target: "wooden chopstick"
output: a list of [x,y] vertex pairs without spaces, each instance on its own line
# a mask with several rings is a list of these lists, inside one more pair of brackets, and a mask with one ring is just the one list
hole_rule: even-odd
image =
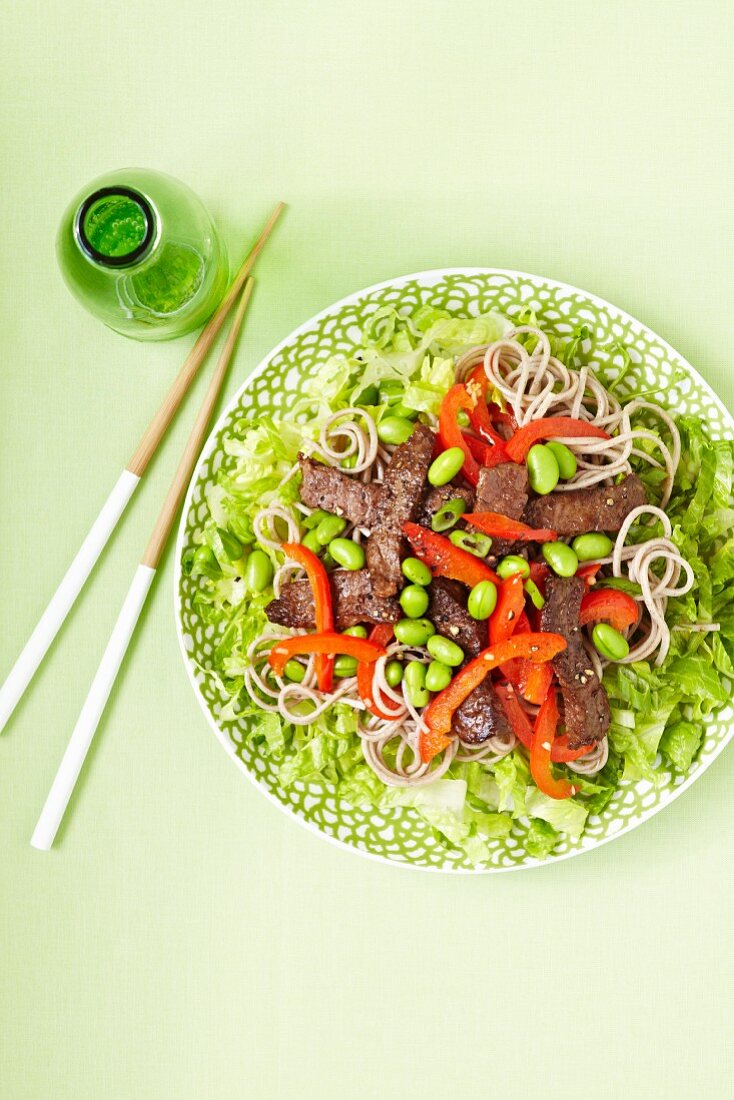
[[173,524],[187,489],[197,459],[206,437],[206,432],[236,344],[252,291],[253,282],[250,278],[245,284],[237,310],[201,407],[182,456],[179,466],[172,482],[145,552],[140,563],[156,570],[158,566]]
[[252,279],[246,281],[229,333],[177,469],[146,549],[138,566],[65,752],[31,839],[31,845],[41,850],[49,850],[54,840],[147,597],[163,551],[204,441],[213,411],[220,393],[250,299]]
[[102,550],[108,541],[182,400],[203,362],[284,208],[281,201],[273,211],[221,303],[197,339],[159,409],[143,435],[127,466],[122,472],[93,525],[0,690],[0,732],[9,719],[75,601]]

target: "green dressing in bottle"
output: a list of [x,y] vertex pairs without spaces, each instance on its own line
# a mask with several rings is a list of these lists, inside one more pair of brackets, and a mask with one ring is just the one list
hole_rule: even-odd
[[69,288],[87,309],[117,331],[141,340],[169,339],[201,325],[214,310],[226,288],[228,274],[225,251],[209,214],[195,195],[180,182],[161,173],[137,169],[113,173],[94,182],[70,203],[60,227],[57,242],[58,261]]

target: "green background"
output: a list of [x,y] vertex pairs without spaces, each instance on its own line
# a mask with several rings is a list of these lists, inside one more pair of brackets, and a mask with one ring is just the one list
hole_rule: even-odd
[[[463,264],[513,267],[560,278],[606,297],[646,322],[691,360],[732,408],[731,337],[732,17],[721,2],[527,3],[276,2],[272,1],[117,3],[7,4],[0,34],[1,179],[0,226],[0,522],[2,526],[0,676],[8,670],[191,342],[138,346],[103,328],[77,306],[60,281],[52,248],[57,219],[76,188],[105,170],[132,164],[158,167],[186,179],[210,207],[238,258],[278,197],[290,207],[262,261],[246,335],[228,386],[230,394],[273,344],[316,311],[355,289],[403,272]],[[411,873],[375,864],[321,842],[279,813],[232,766],[206,725],[186,678],[175,637],[170,551],[113,696],[56,849],[48,855],[30,849],[28,839],[203,392],[202,377],[145,479],[137,498],[11,724],[0,739],[0,1096],[49,1100],[502,1096],[555,1098],[731,1095],[730,1022],[734,1007],[731,938],[734,751],[729,749],[686,795],[639,830],[581,859],[513,875],[462,878]]]

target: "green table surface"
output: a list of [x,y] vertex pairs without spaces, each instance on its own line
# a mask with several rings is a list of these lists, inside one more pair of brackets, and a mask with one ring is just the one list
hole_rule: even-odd
[[[212,209],[235,258],[241,255],[278,197],[290,206],[260,265],[246,334],[227,387],[230,394],[276,342],[308,317],[349,292],[397,274],[455,264],[511,267],[553,276],[598,293],[645,321],[690,359],[732,408],[732,15],[721,2],[426,2],[266,0],[34,3],[7,5],[0,34],[0,342],[0,485],[2,609],[0,676],[7,672],[192,340],[150,346],[124,340],[85,314],[64,289],[52,244],[59,214],[76,189],[107,168],[137,164],[161,168],[185,179]],[[375,864],[322,842],[279,813],[232,766],[206,724],[188,683],[175,636],[170,547],[54,851],[45,855],[28,847],[32,830],[203,392],[203,377],[187,402],[112,542],[0,743],[0,1095],[9,1100],[114,1100],[313,1097],[724,1097],[731,1089],[734,750],[729,749],[686,795],[637,831],[585,857],[531,872],[471,878],[419,874]]]

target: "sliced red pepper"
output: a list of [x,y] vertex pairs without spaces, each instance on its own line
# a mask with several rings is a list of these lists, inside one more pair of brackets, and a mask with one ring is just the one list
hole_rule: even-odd
[[[493,669],[516,657],[525,657],[536,663],[543,663],[550,660],[567,647],[563,636],[550,633],[527,633],[507,640],[496,645],[491,645],[468,663],[457,673],[448,687],[434,697],[422,715],[429,730],[435,735],[447,735],[451,731],[454,712]],[[428,762],[435,753],[431,752],[432,739],[421,735],[421,754],[424,762]]]
[[489,410],[484,395],[485,388],[478,387],[470,380],[466,386],[468,394],[475,399],[474,407],[468,411],[471,426],[480,437],[491,444],[500,445],[504,442],[492,425]]
[[[359,663],[357,670],[357,686],[360,697],[369,711],[377,717],[386,721],[391,721],[402,711],[398,704],[395,711],[389,712],[380,708],[375,701],[373,684],[374,678],[373,663]],[[374,626],[369,635],[369,641],[381,646],[387,646],[393,635],[393,625],[388,623],[382,623]]]
[[532,627],[526,611],[524,609],[520,614],[513,634],[527,633],[533,631],[533,627]]
[[496,606],[489,620],[489,636],[490,644],[494,645],[507,639],[515,632],[520,617],[524,612],[524,606],[525,596],[523,579],[520,574],[514,574],[501,582],[498,589],[498,597]]
[[[316,630],[320,632],[333,631],[334,625],[332,595],[327,572],[321,560],[311,550],[299,543],[284,543],[283,548],[284,553],[303,567],[306,572],[311,588],[315,611]],[[315,668],[319,690],[323,692],[331,692],[333,684],[333,658],[320,654],[315,661]]]
[[497,576],[486,563],[476,556],[454,545],[450,540],[415,523],[405,523],[402,528],[416,556],[431,568],[434,575],[458,580],[472,587],[483,580],[491,580],[495,585],[499,583]]
[[552,751],[559,719],[559,715],[555,691],[551,689],[537,715],[530,752],[530,769],[532,777],[540,790],[551,798],[559,800],[568,798],[576,793],[577,788],[566,780],[554,778],[551,768]]
[[467,388],[471,390],[471,386],[479,386],[481,395],[485,398],[488,408],[491,421],[507,425],[515,432],[518,426],[513,411],[508,407],[503,411],[497,404],[486,399],[487,389],[489,383],[483,364],[480,364],[471,371],[466,380]]
[[583,420],[569,417],[552,417],[530,422],[516,432],[506,444],[507,453],[513,461],[519,463],[524,461],[531,447],[536,443],[544,439],[565,437],[589,437],[609,439],[610,435],[598,427]]
[[372,663],[387,652],[385,647],[365,639],[332,631],[311,634],[291,636],[278,641],[274,645],[268,657],[269,663],[277,674],[281,675],[286,664],[292,657],[302,654],[325,654],[329,655],[342,654],[352,656],[359,662]]
[[457,420],[458,413],[462,410],[470,414],[476,403],[463,384],[457,384],[450,389],[442,401],[439,412],[439,437],[445,449],[456,447],[461,448],[466,456],[462,469],[463,476],[474,486],[478,484],[479,467],[466,442]]
[[[516,694],[512,688],[506,685],[498,685],[496,691],[503,705],[513,732],[518,739],[527,749],[531,749],[533,738],[533,727],[527,714],[521,706]],[[551,758],[553,762],[566,762],[576,760],[587,754],[594,747],[587,745],[572,749],[568,745],[567,734],[556,738],[552,745]],[[537,668],[549,668],[549,665],[541,665]]]
[[639,617],[639,610],[637,602],[627,593],[611,589],[599,588],[584,595],[581,603],[580,618],[581,625],[602,621],[607,622],[618,631],[622,631],[636,624]]
[[[512,686],[521,694],[527,698],[526,691],[530,670],[546,669],[546,666],[537,666],[522,658],[516,658],[511,661],[503,663],[501,667],[501,672]],[[525,609],[513,621],[514,625],[511,633],[513,637],[520,634],[531,632],[532,628]],[[544,693],[542,698],[546,698]]]
[[490,445],[475,437],[463,432],[463,438],[470,452],[480,465],[484,467],[491,467],[498,464],[510,461],[509,457],[503,444]]
[[534,541],[545,542],[556,541],[558,537],[557,532],[550,529],[535,529],[525,524],[498,513],[484,511],[475,513],[465,513],[462,518],[467,522],[494,538],[500,538],[515,541]]
[[551,686],[553,675],[553,671],[550,664],[540,666],[524,663],[521,673],[520,682],[520,690],[524,698],[532,704],[541,706],[547,696]]

